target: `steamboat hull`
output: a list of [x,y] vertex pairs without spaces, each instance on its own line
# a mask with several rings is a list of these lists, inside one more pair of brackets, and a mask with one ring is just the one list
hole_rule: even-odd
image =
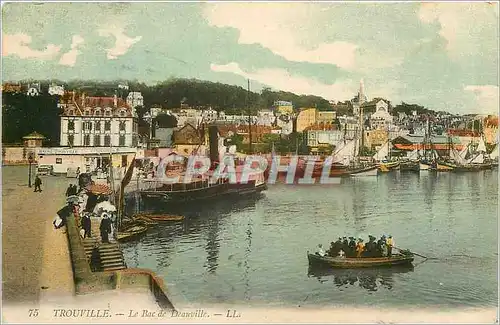
[[236,196],[256,194],[267,189],[267,184],[264,183],[256,185],[255,181],[250,181],[246,184],[232,184],[228,183],[216,184],[206,187],[181,190],[175,190],[167,191],[160,188],[160,189],[138,191],[145,203],[176,204],[187,204],[199,201],[232,198]]

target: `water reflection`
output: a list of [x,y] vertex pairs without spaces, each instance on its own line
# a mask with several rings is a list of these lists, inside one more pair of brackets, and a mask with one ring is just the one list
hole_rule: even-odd
[[220,245],[218,236],[219,232],[219,219],[216,215],[216,217],[209,220],[208,228],[207,241],[205,248],[207,255],[207,260],[205,266],[209,273],[214,274],[217,269]]
[[[188,240],[199,245],[202,240],[206,256],[203,266],[209,274],[215,274],[217,270],[221,244],[221,230],[225,224],[225,217],[237,211],[254,210],[257,202],[266,194],[260,193],[236,200],[229,201],[223,200],[211,201],[185,206],[168,206],[156,205],[150,206],[148,210],[142,210],[141,213],[156,214],[166,213],[184,215],[185,220],[177,222],[161,222],[155,227],[149,230],[145,236],[140,238],[140,244],[136,242],[126,243],[122,247],[126,253],[130,252],[134,264],[139,266],[139,244],[145,248],[143,255],[153,257],[156,263],[156,269],[167,268],[170,264],[172,254],[185,252],[175,248],[177,243],[181,240]],[[251,249],[252,228],[250,219],[246,235],[247,239],[246,260]],[[135,213],[135,198],[131,198],[127,203],[127,213],[131,214]],[[250,267],[246,262],[245,266],[247,274]],[[248,273],[246,279],[248,288]]]
[[356,285],[371,292],[377,291],[379,288],[383,287],[389,290],[393,289],[393,274],[413,272],[413,266],[401,266],[401,267],[370,269],[330,269],[309,267],[308,272],[308,277],[313,277],[322,283],[326,283],[332,280],[336,287],[341,288],[349,285],[354,286]]

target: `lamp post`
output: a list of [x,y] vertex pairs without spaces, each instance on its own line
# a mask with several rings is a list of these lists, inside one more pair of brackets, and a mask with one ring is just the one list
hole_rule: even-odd
[[34,160],[33,153],[29,153],[28,159],[29,165],[29,170],[28,187],[32,188],[32,180],[31,182],[32,174],[32,164]]

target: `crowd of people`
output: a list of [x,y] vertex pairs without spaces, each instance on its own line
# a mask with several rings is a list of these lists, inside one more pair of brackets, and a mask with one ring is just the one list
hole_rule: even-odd
[[373,258],[376,257],[392,257],[392,251],[394,247],[394,239],[390,234],[387,238],[384,234],[377,241],[376,237],[369,235],[369,240],[365,243],[361,237],[356,241],[355,237],[339,237],[336,242],[331,242],[330,248],[325,252],[321,244],[319,245],[317,254],[321,256],[340,257],[356,258],[369,257]]
[[82,238],[92,238],[92,217],[96,217],[100,219],[100,235],[102,243],[109,243],[116,228],[116,207],[109,202],[109,196],[105,195],[95,194],[88,192],[84,186],[79,187],[74,184],[70,184],[66,191],[67,200],[66,205],[57,212],[57,216],[53,223],[56,229],[62,228],[66,224],[66,220],[73,212]]

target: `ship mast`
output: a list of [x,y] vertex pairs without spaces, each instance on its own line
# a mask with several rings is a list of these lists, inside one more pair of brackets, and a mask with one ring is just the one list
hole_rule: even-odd
[[360,88],[358,96],[358,100],[360,112],[359,120],[360,126],[360,139],[358,139],[359,146],[358,151],[356,154],[357,157],[356,162],[359,163],[359,158],[361,153],[364,148],[364,125],[363,106],[365,98],[364,97],[364,82],[362,78],[360,81]]
[[252,154],[252,121],[251,117],[250,100],[250,79],[247,79],[247,104],[248,116],[249,136],[249,154]]

